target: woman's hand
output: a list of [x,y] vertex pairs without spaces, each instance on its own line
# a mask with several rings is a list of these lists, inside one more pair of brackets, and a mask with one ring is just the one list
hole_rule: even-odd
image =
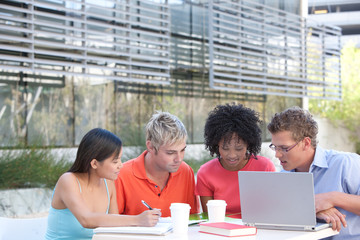
[[138,226],[151,226],[149,227],[155,226],[158,222],[161,215],[161,213],[160,209],[155,209],[151,210],[147,210],[142,213],[138,215]]

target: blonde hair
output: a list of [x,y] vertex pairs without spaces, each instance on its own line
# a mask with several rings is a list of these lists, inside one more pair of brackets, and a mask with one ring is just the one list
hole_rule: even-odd
[[156,111],[155,115],[154,113],[146,126],[146,140],[151,142],[152,145],[157,152],[161,145],[167,144],[171,145],[178,142],[182,141],[186,141],[187,137],[187,132],[185,127],[181,121],[175,116],[167,112]]

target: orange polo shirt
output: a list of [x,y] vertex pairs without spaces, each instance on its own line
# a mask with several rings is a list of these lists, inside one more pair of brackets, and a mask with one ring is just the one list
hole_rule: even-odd
[[144,159],[147,151],[144,151],[140,156],[124,163],[122,168],[115,183],[116,187],[118,208],[120,214],[133,215],[139,214],[148,209],[142,204],[141,199],[148,203],[151,207],[161,209],[162,217],[170,217],[170,204],[174,202],[187,203],[191,205],[190,213],[199,213],[199,205],[198,198],[195,194],[195,182],[194,173],[191,167],[183,161],[178,170],[174,173],[170,173],[170,174],[167,184],[162,191],[160,189],[157,184],[148,178],[146,174]]

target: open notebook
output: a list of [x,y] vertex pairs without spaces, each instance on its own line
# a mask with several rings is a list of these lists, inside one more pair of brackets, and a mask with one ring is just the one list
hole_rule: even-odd
[[316,219],[313,177],[311,173],[264,172],[238,171],[240,196],[242,216],[242,221],[247,225],[261,228],[291,230],[315,231],[329,227],[329,224],[323,223],[317,223]]
[[172,230],[172,223],[170,222],[159,222],[153,227],[100,227],[96,228],[93,230],[94,234],[104,233],[121,234],[135,234],[156,235],[165,235],[171,232]]

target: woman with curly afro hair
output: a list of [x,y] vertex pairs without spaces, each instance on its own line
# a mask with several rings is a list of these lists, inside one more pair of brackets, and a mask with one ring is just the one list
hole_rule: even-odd
[[226,210],[226,214],[240,214],[235,217],[241,217],[240,199],[238,179],[238,171],[275,171],[275,167],[273,163],[270,159],[257,155],[261,149],[261,134],[259,114],[253,110],[242,105],[233,104],[219,105],[215,107],[215,109],[210,112],[206,122],[204,131],[205,145],[210,152],[211,156],[217,155],[215,159],[209,161],[201,166],[197,174],[196,195],[200,195],[201,204],[204,212],[208,212],[206,204],[208,200],[217,199],[225,200],[227,204]]

